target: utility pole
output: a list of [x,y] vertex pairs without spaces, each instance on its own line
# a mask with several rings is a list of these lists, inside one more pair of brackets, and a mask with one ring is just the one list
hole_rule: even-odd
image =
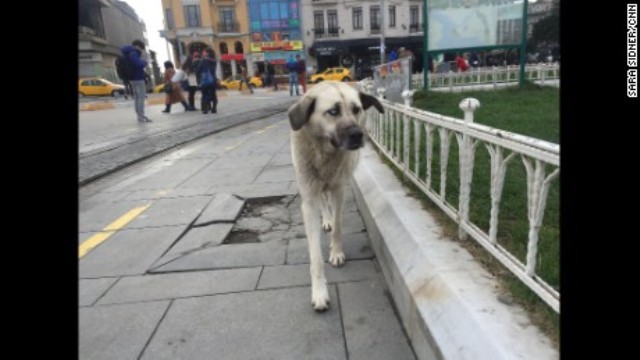
[[385,63],[385,54],[384,35],[384,15],[385,11],[384,6],[384,0],[380,0],[380,63],[381,65]]

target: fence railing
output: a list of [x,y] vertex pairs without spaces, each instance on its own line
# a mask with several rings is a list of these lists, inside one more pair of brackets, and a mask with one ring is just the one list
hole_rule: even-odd
[[[447,88],[460,87],[466,85],[480,85],[493,84],[494,88],[497,88],[499,84],[518,82],[520,69],[518,65],[512,66],[472,68],[464,72],[459,72],[455,71],[455,66],[452,66],[450,71],[439,73],[429,73],[429,88]],[[537,81],[542,85],[548,80],[555,80],[560,78],[560,65],[557,63],[541,63],[537,64],[529,64],[525,66],[525,79],[532,81]],[[412,76],[412,88],[422,88],[424,83],[424,78],[422,74],[416,74]]]
[[[379,114],[374,108],[367,111],[365,126],[371,141],[398,169],[458,224],[458,237],[463,240],[469,235],[481,245],[559,314],[560,295],[559,290],[551,286],[536,273],[539,233],[541,229],[550,186],[560,173],[559,145],[529,137],[474,123],[472,114],[480,105],[478,100],[471,98],[463,99],[459,106],[464,112],[464,120],[457,119],[390,102],[381,98],[385,91],[378,88],[378,94],[385,110],[384,114]],[[528,225],[528,236],[524,263],[498,242],[498,218],[508,164],[518,157],[522,159],[526,172],[526,193],[521,195],[526,198],[527,216],[522,221]],[[489,229],[485,231],[471,221],[469,215],[476,149],[483,142],[490,157],[490,202]],[[460,180],[457,205],[446,200],[447,176],[451,139],[455,135],[458,145],[459,178],[450,181]],[[365,92],[372,93],[372,83],[363,83],[361,87]],[[432,187],[439,173],[439,188]],[[435,157],[439,158],[439,169],[434,169]],[[439,143],[439,153],[434,153],[435,143]]]

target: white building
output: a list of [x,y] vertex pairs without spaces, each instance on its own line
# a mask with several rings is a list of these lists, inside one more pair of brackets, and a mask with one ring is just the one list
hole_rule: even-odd
[[380,51],[381,37],[384,37],[385,59],[393,48],[405,47],[413,52],[415,59],[414,72],[423,70],[423,0],[362,0],[358,1],[340,0],[300,0],[300,8],[303,38],[307,55],[307,65],[312,65],[314,70],[322,70],[328,67],[343,66],[349,68],[358,79],[370,75],[371,67],[380,64]]

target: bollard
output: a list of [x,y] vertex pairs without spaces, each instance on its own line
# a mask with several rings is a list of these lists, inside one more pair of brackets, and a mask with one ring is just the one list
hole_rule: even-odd
[[379,98],[382,99],[384,99],[384,95],[386,91],[386,89],[381,87],[376,90]]

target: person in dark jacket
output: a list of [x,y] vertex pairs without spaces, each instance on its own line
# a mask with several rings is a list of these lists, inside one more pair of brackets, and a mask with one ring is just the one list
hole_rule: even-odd
[[267,75],[267,82],[274,87],[274,91],[278,90],[277,86],[277,82],[275,78],[275,70],[272,61],[267,61],[267,67],[266,65]]
[[213,114],[217,113],[217,105],[218,101],[216,91],[217,80],[216,75],[217,62],[216,61],[212,49],[208,48],[204,48],[201,60],[197,63],[196,72],[197,80],[202,92],[201,107],[203,114],[207,114],[209,110]]
[[147,117],[144,112],[144,108],[146,95],[146,84],[145,80],[146,76],[145,68],[149,62],[149,57],[145,50],[145,44],[140,40],[134,40],[131,45],[124,46],[121,50],[123,56],[126,56],[135,69],[130,83],[132,88],[136,114],[138,122],[151,122],[152,120]]
[[197,78],[195,72],[195,67],[200,58],[200,54],[195,50],[186,60],[181,69],[186,72],[187,76],[187,83],[186,90],[188,93],[188,97],[189,111],[196,111],[195,104],[195,94],[197,90]]

